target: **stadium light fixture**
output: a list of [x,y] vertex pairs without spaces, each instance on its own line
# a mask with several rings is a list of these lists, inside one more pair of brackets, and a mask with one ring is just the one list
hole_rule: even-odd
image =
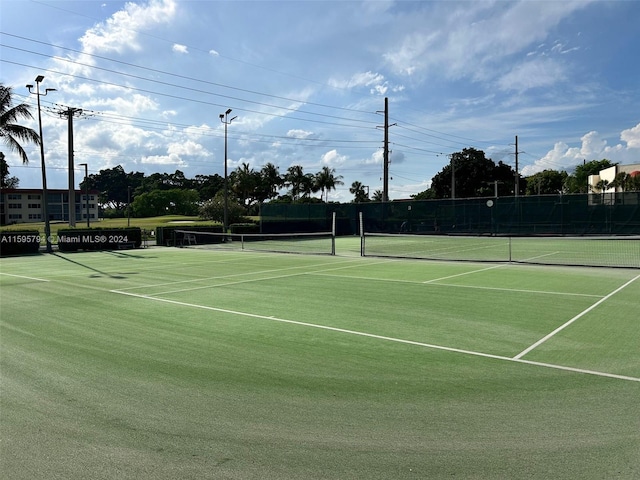
[[219,115],[221,122],[225,125],[224,130],[224,202],[223,225],[223,232],[227,234],[228,224],[228,164],[227,147],[228,143],[227,130],[228,126],[236,117],[228,119],[229,114],[233,111],[230,107],[225,113]]
[[46,172],[42,124],[40,96],[45,96],[50,92],[56,91],[56,89],[50,88],[45,89],[44,93],[40,93],[40,84],[44,79],[44,75],[38,75],[35,80],[36,84],[36,92],[33,91],[33,85],[31,84],[25,85],[30,94],[35,94],[37,98],[38,115],[40,146],[41,165],[42,175],[42,214],[44,218],[46,243],[46,249],[47,253],[52,253],[51,236],[50,224],[48,212],[48,195],[46,177]]

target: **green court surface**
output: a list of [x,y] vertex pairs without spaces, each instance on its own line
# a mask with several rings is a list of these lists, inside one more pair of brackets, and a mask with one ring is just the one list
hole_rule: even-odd
[[277,254],[260,252],[159,247],[137,250],[48,254],[0,259],[0,470],[4,479],[373,479],[457,478],[610,479],[640,478],[640,270],[390,259],[375,257]]

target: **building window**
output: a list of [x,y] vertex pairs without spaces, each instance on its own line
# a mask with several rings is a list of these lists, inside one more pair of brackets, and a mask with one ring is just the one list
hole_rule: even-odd
[[37,203],[30,203],[29,205],[28,203],[28,208],[39,209],[41,208],[41,204]]
[[29,214],[29,219],[32,220],[41,220],[41,214]]
[[9,214],[9,219],[12,220],[17,220],[22,219],[22,214]]
[[8,206],[9,209],[20,209],[22,208],[22,204],[9,203]]
[[21,194],[8,194],[8,200],[21,200]]
[[28,200],[40,200],[41,196],[38,194],[29,194],[28,196]]

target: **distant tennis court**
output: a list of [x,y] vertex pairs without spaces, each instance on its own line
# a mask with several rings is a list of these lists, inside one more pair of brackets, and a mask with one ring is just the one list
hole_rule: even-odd
[[0,258],[0,469],[6,478],[183,478],[262,479],[543,478],[566,479],[636,478],[640,476],[640,322],[640,269],[532,265],[470,258],[463,262],[398,259],[370,250],[373,256],[360,257],[361,238],[336,239],[336,255],[295,255],[204,246],[193,238],[191,248],[161,248]]

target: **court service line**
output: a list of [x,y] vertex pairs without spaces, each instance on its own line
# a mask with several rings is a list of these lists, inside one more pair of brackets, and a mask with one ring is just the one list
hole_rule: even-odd
[[0,275],[3,275],[13,277],[26,279],[43,282],[50,282],[50,280],[32,277],[19,275],[4,273],[5,272],[0,272]]
[[562,325],[560,326],[550,333],[524,350],[514,357],[514,360],[518,360],[522,357],[548,340],[564,329],[589,312],[625,288],[639,278],[640,278],[640,274],[636,276],[592,305],[588,308],[584,310]]
[[498,265],[495,265],[488,267],[483,268],[460,273],[443,277],[438,278],[422,282],[422,283],[427,284],[437,282],[443,280],[449,279],[471,274],[477,273],[494,269],[503,267],[507,264],[502,264]]
[[[258,282],[268,280],[274,280],[284,278],[288,278],[296,276],[302,276],[307,274],[307,272],[301,272],[297,273],[291,273],[274,276],[266,277],[253,278],[228,282],[224,283],[179,289],[164,291],[163,292],[151,293],[147,295],[140,295],[143,297],[154,297],[162,295],[186,292],[188,292],[205,289],[210,289],[227,286]],[[124,293],[123,291],[119,291],[116,293]]]
[[[307,268],[324,267],[325,263],[310,264],[312,265],[295,266],[280,268],[273,268],[266,270],[236,273],[232,274],[215,276],[203,276],[199,278],[152,284],[137,285],[135,286],[129,287],[125,290],[136,290],[148,288],[153,288],[163,286],[169,286],[181,284],[193,283],[212,280],[225,279],[229,278],[254,275],[292,270],[298,270],[302,268]],[[163,292],[155,295],[158,295],[164,293],[173,293],[181,291],[189,291],[189,289],[184,289],[167,292]],[[220,285],[210,285],[202,287],[194,287],[193,290],[216,286],[222,286]],[[309,272],[301,272],[284,275],[300,275]],[[352,263],[354,260],[348,260],[340,263]],[[251,281],[256,279],[250,279],[245,281]],[[244,283],[244,281],[240,281],[239,283]],[[276,279],[280,277],[272,277]]]
[[572,372],[629,381],[640,382],[640,378],[557,365],[530,361],[509,357],[461,349],[391,337],[335,327],[275,317],[208,306],[148,296],[116,290],[110,290],[111,293],[119,294],[149,300],[157,301],[175,305],[253,318],[308,327],[387,341],[445,351],[511,362],[519,363]]
[[463,285],[442,283],[438,283],[435,285],[464,288],[492,290],[509,292],[526,293],[539,294],[550,295],[573,296],[586,297],[603,298],[603,295],[589,294],[570,292],[546,291],[538,290],[518,289],[495,287],[491,287],[468,285]]
[[[308,271],[289,273],[267,277],[250,278],[242,280],[233,281],[212,285],[201,286],[170,290],[161,292],[148,294],[148,296],[157,296],[176,293],[228,286],[249,283],[285,278],[296,276],[310,275],[317,274],[315,270]],[[265,270],[257,272],[234,274],[226,276],[215,277],[211,277],[203,279],[193,280],[196,281],[219,279],[223,279],[240,276],[252,275],[305,268],[321,267],[326,264],[314,264],[309,266],[291,267],[280,269]],[[152,287],[168,285],[174,285],[171,283],[164,284],[152,285]],[[334,269],[343,268],[349,268],[353,265],[349,265],[341,267],[337,267]],[[349,261],[339,263],[354,263],[350,259]],[[126,290],[137,288],[145,288],[144,287],[133,287]],[[174,282],[177,284],[182,282]]]
[[577,293],[573,292],[546,291],[538,290],[520,289],[466,285],[442,283],[432,283],[439,279],[436,279],[428,282],[422,281],[395,279],[377,278],[373,277],[346,275],[338,275],[327,273],[322,271],[316,272],[308,272],[307,275],[318,276],[327,276],[332,278],[349,279],[383,282],[405,283],[419,285],[427,284],[431,285],[448,287],[500,291],[516,293],[538,294],[547,295],[574,296],[583,297],[602,298],[603,295]]

